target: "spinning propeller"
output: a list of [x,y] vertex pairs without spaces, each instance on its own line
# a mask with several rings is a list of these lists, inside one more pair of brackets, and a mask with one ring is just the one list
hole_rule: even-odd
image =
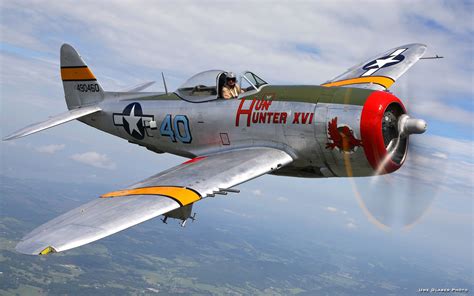
[[[373,177],[369,180],[365,178],[356,180],[352,179],[355,197],[369,220],[383,230],[396,229],[406,229],[414,225],[427,211],[435,198],[438,186],[442,177],[431,171],[424,173],[427,169],[435,165],[434,169],[439,170],[443,162],[439,161],[434,157],[426,157],[422,150],[424,146],[417,143],[417,137],[410,136],[426,132],[427,125],[424,120],[410,117],[400,108],[388,106],[382,119],[382,128],[383,138],[387,154],[380,160]],[[385,174],[388,162],[404,164],[399,171],[389,175]],[[351,172],[349,155],[344,157],[347,173]]]

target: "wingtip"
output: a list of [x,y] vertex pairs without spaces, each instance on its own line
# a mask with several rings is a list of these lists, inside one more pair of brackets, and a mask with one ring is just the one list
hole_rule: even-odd
[[414,42],[415,43],[410,43],[400,46],[401,47],[414,46],[418,46],[427,47],[427,45],[426,44]]
[[19,135],[16,133],[12,133],[14,134],[11,134],[2,138],[2,141],[8,141],[16,139],[21,137],[23,135]]
[[39,255],[39,254],[42,250],[40,247],[39,249],[36,247],[32,248],[31,244],[29,244],[24,241],[21,241],[16,245],[15,250],[17,252],[26,255]]
[[58,252],[56,248],[50,245],[44,243],[38,242],[32,242],[31,240],[27,239],[19,242],[15,247],[16,252],[27,255],[38,255],[42,256],[47,255]]
[[23,130],[21,130],[7,136],[3,138],[2,137],[2,141],[8,141],[16,139],[29,135],[31,133],[23,133]]

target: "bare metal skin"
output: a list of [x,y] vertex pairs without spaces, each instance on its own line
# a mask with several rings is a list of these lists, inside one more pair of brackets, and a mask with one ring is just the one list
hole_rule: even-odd
[[99,239],[160,215],[164,215],[163,221],[172,218],[183,220],[183,224],[191,217],[192,206],[196,201],[211,196],[238,193],[234,186],[267,173],[295,177],[351,177],[390,173],[402,166],[406,156],[409,135],[423,133],[427,124],[422,120],[410,118],[399,99],[385,91],[425,53],[426,45],[411,44],[391,49],[373,60],[366,61],[322,85],[278,86],[269,84],[251,72],[244,72],[240,79],[243,92],[236,99],[224,99],[222,94],[227,72],[218,70],[202,72],[192,77],[173,93],[149,93],[140,91],[152,83],[145,83],[125,92],[105,92],[75,49],[65,43],[61,49],[61,72],[68,111],[40,123],[31,125],[5,138],[9,140],[25,136],[76,119],[93,127],[144,147],[157,153],[170,153],[190,158],[191,160],[123,189],[105,194],[78,208],[64,214],[39,227],[22,239],[15,249],[22,253],[40,255],[68,250]]

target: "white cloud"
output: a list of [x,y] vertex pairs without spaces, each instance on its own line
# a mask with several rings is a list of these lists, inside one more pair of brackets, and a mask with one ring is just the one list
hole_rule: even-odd
[[11,141],[2,141],[2,142],[1,144],[13,147],[16,146],[17,146],[17,142]]
[[341,210],[337,208],[330,206],[328,206],[323,209],[327,211],[327,212],[334,213],[339,213],[343,215],[347,215],[348,212],[345,210]]
[[474,182],[473,166],[474,158],[474,143],[468,140],[454,139],[444,137],[428,135],[422,135],[422,136],[410,138],[410,144],[413,149],[409,152],[406,160],[402,168],[394,174],[397,177],[402,177],[412,181],[414,177],[421,184],[429,185],[434,184],[452,192],[457,191],[473,190]]
[[242,212],[238,212],[228,209],[223,209],[223,212],[233,215],[245,218],[252,218],[253,216],[247,214]]
[[252,191],[252,194],[256,196],[262,196],[263,194],[261,190],[260,189],[256,189]]
[[35,150],[41,153],[52,154],[64,149],[66,145],[62,144],[52,144],[50,145],[46,145],[35,148]]
[[[229,26],[226,17],[233,18],[225,3],[214,2],[206,7],[206,15],[200,14],[202,4],[185,1],[174,3],[163,2],[155,6],[139,1],[108,4],[98,4],[90,0],[72,10],[66,2],[51,1],[35,4],[28,1],[2,2],[1,7],[5,13],[4,25],[9,33],[3,37],[10,44],[43,52],[57,52],[65,32],[94,31],[94,51],[89,49],[89,43],[76,44],[89,64],[100,69],[96,74],[109,87],[113,88],[153,77],[139,77],[148,69],[148,73],[169,72],[168,83],[171,90],[196,72],[212,68],[237,70],[252,69],[267,80],[275,83],[318,84],[339,75],[349,67],[391,47],[411,42],[422,42],[429,46],[427,55],[438,54],[444,55],[446,59],[421,61],[396,83],[392,91],[403,99],[417,101],[408,108],[423,117],[458,124],[471,124],[474,113],[472,109],[453,106],[452,101],[469,103],[472,97],[472,74],[473,69],[471,37],[472,29],[470,10],[460,2],[455,4],[439,1],[430,2],[430,9],[423,3],[415,3],[411,1],[345,2],[343,9],[338,2],[309,3],[303,2],[290,3],[277,1],[252,3],[252,13],[239,15],[239,22],[246,24],[245,29],[240,26]],[[55,75],[44,75],[44,70],[31,71],[31,67],[20,67],[15,63],[10,63],[16,67],[2,71],[10,76],[2,81],[18,81],[18,78],[34,76],[41,80],[60,79],[56,67],[47,66],[48,73],[53,67]],[[57,48],[52,50],[50,38],[46,43],[42,37],[42,31],[52,32]],[[234,10],[247,10],[249,2],[233,3]],[[90,14],[89,5],[101,8],[101,14]],[[29,22],[19,22],[15,14],[27,15]],[[367,15],[367,11],[391,11],[387,14]],[[256,17],[272,10],[272,19]],[[50,22],[60,16],[68,22]],[[314,53],[304,50],[300,47],[310,47]],[[215,34],[224,27],[226,34]],[[25,6],[31,7],[31,11],[24,11]],[[128,15],[124,22],[120,15]],[[9,65],[2,58],[2,66]],[[208,15],[221,15],[210,19]],[[198,57],[189,53],[198,53]]]
[[413,105],[412,111],[422,116],[424,115],[441,121],[448,122],[463,124],[471,124],[474,113],[465,109],[459,107],[453,106],[446,102],[442,102],[434,98],[426,99],[421,98],[421,99],[416,101],[416,104]]
[[109,158],[106,154],[100,154],[96,152],[87,152],[85,153],[72,155],[71,158],[72,159],[78,162],[89,165],[94,167],[106,169],[114,169],[116,168],[116,164],[111,160]]
[[448,155],[444,153],[439,152],[436,152],[432,153],[432,156],[443,159],[446,159],[444,160],[448,159]]
[[288,198],[281,196],[277,198],[277,201],[282,202],[287,202],[288,200]]
[[357,225],[351,221],[347,223],[346,226],[346,227],[350,229],[354,229],[357,228]]
[[[39,38],[31,41],[31,33],[45,26],[60,32],[90,29],[94,30],[94,41],[106,46],[106,52],[101,53],[116,61],[124,59],[129,64],[160,69],[172,69],[173,74],[189,76],[195,72],[215,67],[240,68],[250,67],[263,72],[269,80],[309,83],[322,82],[339,74],[349,67],[390,47],[414,41],[427,43],[433,50],[449,57],[450,61],[444,64],[424,62],[424,66],[437,68],[432,73],[443,73],[443,77],[426,75],[417,78],[416,85],[424,85],[435,91],[442,87],[441,79],[451,86],[455,83],[463,83],[464,88],[470,87],[466,80],[459,77],[469,77],[470,70],[466,63],[470,58],[469,38],[463,39],[457,35],[467,35],[471,30],[470,16],[461,5],[451,5],[441,2],[432,2],[428,11],[424,5],[413,5],[411,1],[355,2],[345,2],[343,8],[338,2],[308,3],[266,2],[252,3],[252,13],[239,14],[239,22],[246,24],[245,29],[240,26],[228,26],[227,16],[233,19],[233,13],[227,9],[227,4],[216,2],[206,7],[206,14],[200,13],[203,4],[194,2],[164,3],[154,6],[147,5],[140,1],[100,5],[103,9],[99,15],[89,13],[88,4],[98,6],[92,0],[71,11],[69,4],[55,1],[47,5],[36,5],[28,3],[36,13],[29,20],[16,26],[15,36],[27,35],[28,39],[15,37],[14,42],[20,45],[37,48],[45,43]],[[75,21],[59,25],[51,22],[48,15],[61,15]],[[26,3],[20,1],[2,4],[13,11],[23,11]],[[315,48],[316,53],[312,54],[296,49],[301,43]],[[426,24],[428,20],[454,32],[440,32]],[[249,2],[237,2],[232,5],[235,10],[247,10]],[[390,11],[390,14],[367,15],[367,11]],[[255,17],[266,14],[271,9],[272,19]],[[188,53],[199,53],[198,60]],[[127,22],[122,20],[119,15],[127,15]],[[209,18],[208,15],[220,15],[220,18]],[[224,28],[226,34],[215,34]],[[16,20],[6,19],[7,24]]]

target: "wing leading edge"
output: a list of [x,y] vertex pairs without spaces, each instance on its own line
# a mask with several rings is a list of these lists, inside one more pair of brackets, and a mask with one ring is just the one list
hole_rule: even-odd
[[284,151],[272,148],[261,147],[235,150],[196,158],[151,177],[122,190],[107,193],[44,224],[25,236],[16,246],[16,250],[21,253],[35,255],[44,255],[49,253],[65,251],[97,240],[158,216],[191,204],[201,199],[237,185],[284,166],[292,161],[292,157]]

